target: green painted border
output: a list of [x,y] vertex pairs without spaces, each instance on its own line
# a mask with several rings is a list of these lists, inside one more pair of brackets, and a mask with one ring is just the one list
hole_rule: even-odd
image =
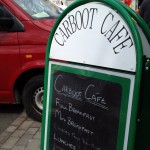
[[[136,121],[138,105],[139,90],[141,79],[142,68],[143,62],[143,54],[141,41],[140,36],[138,32],[137,28],[134,22],[130,16],[124,8],[117,2],[113,0],[107,0],[109,1],[103,0],[80,0],[78,1],[77,1],[72,4],[65,10],[64,11],[57,20],[51,32],[48,42],[46,53],[46,65],[45,74],[44,87],[44,91],[47,91],[48,70],[49,66],[49,56],[51,44],[54,34],[57,28],[61,21],[67,14],[68,13],[75,8],[81,5],[92,2],[99,2],[103,3],[109,7],[113,8],[115,10],[123,17],[125,21],[128,25],[133,36],[133,39],[135,44],[136,52],[136,56],[137,62],[136,66],[135,83],[134,87],[133,106],[134,106],[131,113],[131,118],[129,135],[128,146],[128,150],[132,150],[134,146],[134,142],[136,125]],[[41,150],[44,145],[44,137],[45,133],[44,132],[45,124],[45,120],[46,110],[44,110],[43,113],[42,127],[41,144]],[[46,92],[44,92],[44,108],[45,108],[47,103],[46,100]],[[132,123],[132,128],[131,126]]]
[[150,43],[150,29],[147,24],[141,17],[139,14],[138,14],[132,9],[125,4],[120,1],[121,0],[115,0],[130,14],[131,18],[132,16],[133,18],[142,29],[149,43]]
[[[57,71],[61,71],[69,73],[77,74],[78,75],[82,75],[88,77],[90,77],[103,80],[112,82],[116,83],[120,85],[122,89],[121,107],[120,109],[119,122],[118,136],[117,141],[116,150],[120,150],[123,149],[124,143],[124,136],[123,136],[125,133],[126,121],[127,113],[128,103],[130,88],[130,79],[117,76],[107,74],[96,72],[80,69],[68,67],[67,66],[63,66],[52,64],[51,69],[51,79],[50,83],[51,83],[50,87],[53,87],[53,74]],[[50,100],[49,98],[50,102],[49,109],[51,113],[52,107],[52,102],[53,98],[52,96],[53,90],[48,91],[51,93]],[[51,128],[50,124],[51,120],[51,115],[50,113],[48,117],[49,119],[48,125],[49,123],[48,130],[49,136],[50,134],[50,128]],[[49,148],[49,143],[47,143],[47,148]],[[50,141],[50,137],[48,137],[48,141]]]

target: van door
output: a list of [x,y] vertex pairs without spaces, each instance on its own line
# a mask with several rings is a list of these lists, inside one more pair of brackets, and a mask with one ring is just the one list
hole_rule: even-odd
[[20,59],[19,49],[17,31],[19,27],[16,26],[17,19],[13,16],[11,12],[6,9],[8,8],[4,7],[0,2],[0,103],[15,103],[15,101],[12,101],[13,93],[13,88],[14,80],[16,79],[18,72],[21,72],[21,68]]

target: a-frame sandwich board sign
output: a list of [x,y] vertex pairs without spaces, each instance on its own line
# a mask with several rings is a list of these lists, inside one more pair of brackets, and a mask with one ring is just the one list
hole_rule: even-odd
[[104,0],[85,1],[81,0],[74,3],[67,8],[58,19],[50,35],[47,48],[44,94],[44,109],[42,125],[42,135],[41,150],[84,150],[132,150],[134,145],[135,132],[136,128],[136,121],[138,105],[141,75],[142,74],[143,54],[140,35],[133,20],[127,12],[118,2],[111,0],[108,1]]
[[140,87],[139,106],[137,120],[136,131],[135,142],[134,146],[134,150],[137,150],[150,149],[150,141],[149,143],[150,135],[150,129],[149,131],[150,123],[150,91],[149,93],[150,85],[150,30],[146,22],[134,11],[119,1],[116,2],[120,3],[135,21],[138,31],[139,31],[142,43],[143,51],[143,67],[141,85]]

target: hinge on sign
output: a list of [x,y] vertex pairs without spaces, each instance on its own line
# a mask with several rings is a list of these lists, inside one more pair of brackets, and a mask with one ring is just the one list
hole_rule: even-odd
[[150,58],[148,58],[147,60],[146,58],[145,69],[147,71],[148,71],[150,67]]

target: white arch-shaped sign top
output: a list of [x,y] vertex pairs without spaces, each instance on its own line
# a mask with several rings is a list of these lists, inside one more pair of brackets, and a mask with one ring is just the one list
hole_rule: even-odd
[[92,2],[77,7],[68,13],[62,20],[58,26],[54,34],[51,45],[49,58],[52,59],[63,60],[71,62],[86,64],[121,70],[133,72],[137,71],[136,70],[136,56],[134,40],[129,27],[121,15],[111,8],[101,3],[97,2]]

